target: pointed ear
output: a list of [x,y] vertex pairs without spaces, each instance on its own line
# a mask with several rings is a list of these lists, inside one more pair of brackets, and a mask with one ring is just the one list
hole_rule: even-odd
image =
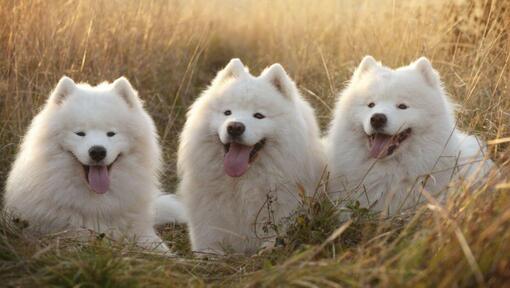
[[292,80],[288,75],[284,69],[278,62],[265,69],[261,74],[259,78],[263,79],[273,85],[276,89],[279,92],[286,97],[290,99],[297,93],[297,89],[295,84]]
[[437,87],[440,83],[440,80],[439,75],[430,62],[426,57],[421,57],[412,64],[415,68],[423,77],[427,83],[428,84],[433,87]]
[[362,60],[356,69],[353,75],[353,79],[359,79],[361,76],[375,68],[380,66],[381,64],[377,62],[375,58],[369,55],[366,55]]
[[213,85],[219,84],[233,78],[238,78],[248,73],[247,69],[241,61],[241,60],[237,58],[232,58],[229,63],[220,71],[218,73],[212,82]]
[[138,96],[137,91],[133,88],[128,79],[124,77],[119,78],[113,82],[113,90],[117,92],[125,101],[128,105],[128,106],[133,107],[140,105],[141,105],[141,101],[139,97]]
[[57,85],[50,96],[50,102],[57,104],[61,104],[76,88],[76,85],[74,81],[70,78],[66,76],[63,76],[59,81]]

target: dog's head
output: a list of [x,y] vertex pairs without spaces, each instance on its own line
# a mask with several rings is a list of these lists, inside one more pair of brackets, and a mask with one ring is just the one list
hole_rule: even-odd
[[394,70],[383,66],[370,56],[366,56],[354,73],[349,87],[341,97],[340,101],[345,103],[344,107],[348,107],[344,112],[351,126],[363,128],[355,130],[365,134],[369,157],[383,159],[405,150],[405,146],[411,143],[416,135],[425,135],[440,123],[452,123],[452,110],[443,90],[438,74],[426,58],[421,58],[409,65]]
[[207,124],[208,133],[219,140],[217,144],[222,146],[224,170],[226,174],[232,177],[240,177],[261,157],[268,157],[266,151],[268,145],[274,145],[285,131],[286,125],[292,125],[287,122],[288,116],[294,109],[293,98],[297,92],[295,85],[280,64],[275,64],[266,69],[259,77],[252,76],[244,66],[239,59],[233,59],[216,77],[207,92],[205,98],[207,110]]
[[142,108],[141,102],[128,80],[121,77],[111,84],[104,83],[95,87],[84,84],[76,84],[71,78],[63,77],[59,82],[48,100],[51,111],[48,128],[54,130],[52,142],[56,143],[73,158],[83,168],[84,178],[90,189],[99,194],[107,192],[110,185],[110,174],[119,159],[131,151],[139,133],[153,134],[153,131],[136,131],[143,128],[137,122],[140,117],[144,120],[141,112]]

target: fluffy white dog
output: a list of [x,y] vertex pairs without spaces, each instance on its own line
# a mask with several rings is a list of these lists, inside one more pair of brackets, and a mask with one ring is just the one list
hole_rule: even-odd
[[[42,111],[33,119],[7,181],[5,197],[5,209],[29,223],[28,230],[35,234],[46,234],[69,230],[74,231],[82,229],[105,233],[115,239],[133,240],[144,247],[153,248],[163,251],[168,249],[154,231],[154,204],[159,192],[158,172],[160,168],[160,150],[157,133],[152,119],[146,112],[136,92],[126,78],[120,78],[111,84],[105,83],[92,87],[86,84],[76,84],[71,78],[63,77],[50,96]],[[172,196],[163,196],[160,205],[161,209],[174,205]],[[168,214],[159,217],[168,219]]]
[[216,77],[209,88],[199,97],[189,110],[178,152],[178,170],[181,180],[179,190],[186,207],[193,251],[221,254],[225,252],[252,253],[274,240],[276,227],[281,227],[283,221],[300,203],[299,191],[314,192],[321,176],[324,159],[319,137],[319,130],[312,107],[300,96],[294,83],[278,63],[268,68],[258,77],[252,76],[238,59],[233,59]]
[[331,175],[331,193],[339,193],[342,199],[358,200],[364,207],[371,207],[376,211],[382,211],[386,215],[393,215],[405,209],[413,207],[423,199],[422,188],[436,195],[441,195],[452,178],[458,176],[475,178],[486,173],[492,165],[491,160],[485,160],[481,146],[475,137],[466,135],[456,128],[454,108],[443,89],[438,74],[426,58],[421,58],[409,65],[394,70],[383,66],[370,56],[366,56],[354,73],[349,85],[341,94],[338,100],[326,143]]

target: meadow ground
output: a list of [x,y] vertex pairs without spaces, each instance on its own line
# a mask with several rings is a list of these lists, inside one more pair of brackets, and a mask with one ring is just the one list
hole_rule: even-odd
[[[407,64],[423,54],[432,60],[452,98],[463,105],[458,114],[460,127],[487,140],[501,139],[489,145],[491,155],[506,174],[509,170],[510,150],[507,138],[510,134],[510,5],[508,1],[476,0],[454,1],[304,1],[253,1],[213,0],[209,1],[149,0],[145,1],[95,0],[30,1],[0,0],[0,187],[4,183],[21,137],[30,121],[60,77],[65,74],[76,80],[94,84],[126,75],[139,91],[157,124],[165,154],[164,188],[173,192],[176,183],[175,162],[177,142],[186,109],[219,69],[233,57],[239,57],[256,73],[274,62],[280,62],[295,80],[304,96],[314,104],[323,129],[330,118],[334,98],[364,55],[371,54],[391,67]],[[24,223],[0,225],[0,286],[150,287],[155,286],[265,286],[290,285],[308,287],[368,286],[499,287],[510,284],[510,186],[490,182],[472,193],[466,193],[467,184],[458,183],[452,187],[450,200],[443,206],[427,205],[410,218],[380,220],[368,211],[351,207],[356,213],[351,223],[337,223],[334,209],[325,201],[306,202],[293,221],[284,246],[271,253],[251,257],[235,256],[213,259],[194,259],[190,254],[185,227],[169,225],[160,229],[166,239],[179,253],[180,257],[169,259],[112,243],[98,236],[86,244],[56,236],[29,242],[19,234]]]

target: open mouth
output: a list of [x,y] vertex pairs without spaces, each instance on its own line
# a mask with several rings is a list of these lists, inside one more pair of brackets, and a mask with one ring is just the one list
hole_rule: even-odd
[[401,143],[405,141],[411,134],[412,130],[411,128],[407,128],[402,132],[395,135],[389,135],[381,133],[375,133],[371,135],[368,135],[369,145],[369,153],[372,158],[382,159],[393,154],[399,147]]
[[115,162],[120,158],[120,153],[115,160],[111,164],[107,165],[84,165],[79,161],[83,168],[85,175],[85,179],[88,185],[91,190],[98,194],[103,194],[107,192],[110,186],[110,171]]
[[248,169],[251,163],[252,163],[257,159],[258,153],[264,146],[266,141],[264,138],[252,146],[248,146],[236,142],[232,142],[224,145],[224,149],[225,153],[224,158],[224,170],[229,176],[234,177],[239,177],[243,175]]

